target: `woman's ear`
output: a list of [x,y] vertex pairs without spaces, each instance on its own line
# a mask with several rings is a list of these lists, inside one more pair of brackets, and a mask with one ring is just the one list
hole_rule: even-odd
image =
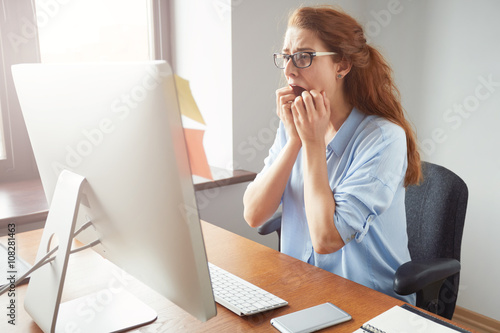
[[346,76],[350,71],[352,67],[352,64],[348,61],[344,59],[338,63],[337,71],[336,74],[337,78],[342,78]]

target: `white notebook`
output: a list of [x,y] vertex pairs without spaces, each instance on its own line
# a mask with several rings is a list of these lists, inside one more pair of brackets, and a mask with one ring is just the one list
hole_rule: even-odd
[[394,307],[375,317],[366,323],[353,333],[364,333],[368,332],[373,333],[398,333],[402,332],[409,333],[430,333],[442,333],[470,332],[442,320],[431,316],[425,313],[408,306],[394,306]]

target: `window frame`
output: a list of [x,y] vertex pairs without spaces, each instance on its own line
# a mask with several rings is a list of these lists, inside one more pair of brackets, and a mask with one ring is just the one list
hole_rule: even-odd
[[172,49],[173,41],[171,36],[174,22],[174,15],[171,15],[174,9],[170,0],[150,0],[148,1],[150,8],[150,17],[152,17],[152,28],[150,32],[150,39],[151,54],[154,60],[165,60],[170,64],[172,68],[175,68],[174,60],[172,56]]
[[17,1],[3,1],[0,10],[0,85],[0,105],[2,120],[6,158],[0,161],[0,182],[21,180],[38,177],[38,172],[31,146],[12,78],[11,66],[17,63],[36,62],[40,60],[36,27],[33,23],[36,19],[34,4],[31,0],[19,0]]

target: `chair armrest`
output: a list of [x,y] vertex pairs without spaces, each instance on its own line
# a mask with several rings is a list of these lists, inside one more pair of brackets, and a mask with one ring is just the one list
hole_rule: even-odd
[[433,259],[412,261],[405,263],[398,268],[395,274],[394,283],[393,287],[394,291],[400,295],[408,295],[416,292],[435,282],[442,280],[459,272],[461,266],[458,260],[451,258],[439,258]]
[[279,232],[281,228],[281,212],[277,212],[268,220],[263,224],[257,228],[257,232],[261,235],[266,235],[271,233],[275,231],[279,233]]

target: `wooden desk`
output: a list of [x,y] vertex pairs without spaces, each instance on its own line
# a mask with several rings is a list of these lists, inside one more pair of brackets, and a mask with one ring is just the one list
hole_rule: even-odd
[[[351,332],[359,328],[361,324],[395,305],[401,305],[403,302],[320,269],[210,224],[203,221],[202,225],[209,261],[273,293],[289,302],[289,306],[248,317],[239,317],[230,311],[217,304],[217,316],[204,323],[200,322],[157,293],[135,280],[127,282],[127,289],[155,309],[158,313],[158,319],[152,324],[133,331],[145,333],[160,332],[277,332],[269,323],[271,318],[329,301],[351,314],[354,319],[321,332]],[[109,279],[102,278],[103,270],[101,266],[105,261],[93,251],[86,250],[71,256],[64,294],[72,298],[81,296],[100,289],[109,284]],[[30,262],[34,261],[42,231],[36,230],[17,235],[18,254]],[[41,332],[22,307],[26,285],[16,288],[18,310],[16,332]],[[5,316],[1,315],[0,331],[5,332],[6,323]],[[0,307],[4,310],[7,299],[5,294],[0,297]]]

